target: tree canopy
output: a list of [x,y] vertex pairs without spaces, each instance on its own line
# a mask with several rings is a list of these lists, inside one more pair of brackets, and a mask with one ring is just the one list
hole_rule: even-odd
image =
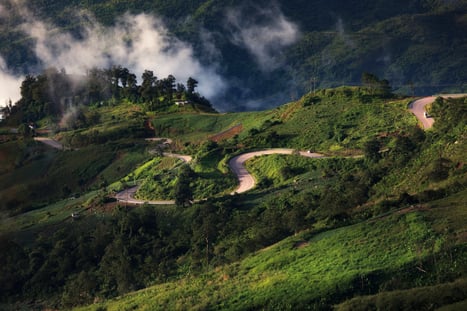
[[63,70],[52,68],[47,69],[42,73],[36,76],[28,74],[21,84],[21,99],[13,105],[8,106],[8,109],[4,109],[4,113],[15,123],[34,122],[47,116],[56,117],[60,116],[71,107],[101,104],[110,100],[119,101],[126,100],[137,103],[144,104],[148,110],[155,110],[159,107],[173,104],[177,101],[183,101],[196,105],[206,111],[214,111],[208,100],[195,91],[198,81],[190,77],[187,82],[187,86],[177,81],[173,74],[159,80],[153,71],[145,70],[142,75],[140,85],[138,85],[136,75],[123,66],[115,66],[108,69],[93,68],[88,70],[84,76],[69,75]]

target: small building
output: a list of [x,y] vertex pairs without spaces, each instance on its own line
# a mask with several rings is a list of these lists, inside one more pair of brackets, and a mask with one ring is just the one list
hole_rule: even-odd
[[188,100],[176,100],[175,103],[176,106],[184,106],[190,103]]

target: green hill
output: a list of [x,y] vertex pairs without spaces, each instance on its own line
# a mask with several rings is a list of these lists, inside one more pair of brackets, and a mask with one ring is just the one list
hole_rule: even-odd
[[[64,144],[66,150],[56,150],[34,140],[25,126],[17,133],[4,126],[1,131],[0,158],[1,209],[0,238],[1,309],[68,308],[89,305],[89,310],[155,309],[328,309],[335,305],[351,310],[355,304],[373,306],[404,304],[404,309],[418,309],[428,305],[437,307],[462,304],[465,299],[465,205],[466,99],[437,99],[429,108],[436,121],[432,129],[423,132],[417,125],[417,120],[407,109],[410,98],[376,95],[371,87],[342,87],[309,93],[299,100],[265,111],[220,114],[200,111],[196,105],[161,105],[153,107],[144,102],[112,99],[83,107],[81,124],[69,123],[67,127],[55,128],[53,115],[37,121],[36,134],[49,136]],[[313,159],[290,155],[271,155],[252,159],[246,164],[257,180],[257,188],[243,194],[231,195],[237,181],[226,165],[234,155],[248,151],[276,147],[310,150],[328,155],[326,159]],[[183,188],[202,201],[176,205],[144,205],[136,207],[114,201],[114,193],[137,184],[141,186],[136,196],[144,200],[171,199]],[[160,156],[163,151],[193,155],[193,161],[186,166],[174,159]],[[170,146],[162,146],[162,140],[150,141],[147,137],[171,138]]]

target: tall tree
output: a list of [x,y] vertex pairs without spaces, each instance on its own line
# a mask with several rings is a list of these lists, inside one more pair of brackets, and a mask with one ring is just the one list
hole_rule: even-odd
[[194,173],[188,165],[184,165],[181,169],[175,185],[175,190],[174,188],[175,196],[175,202],[177,206],[183,207],[190,206],[193,200],[193,194],[192,190],[190,186],[190,181],[194,175]]
[[154,75],[153,71],[145,70],[143,74],[142,75],[142,83],[140,89],[140,93],[143,100],[144,101],[151,101],[155,98],[156,94],[156,91],[155,86],[157,81],[157,77],[155,76]]
[[198,83],[199,82],[191,77],[189,77],[187,81],[187,92],[190,94],[194,93],[196,86],[197,88]]

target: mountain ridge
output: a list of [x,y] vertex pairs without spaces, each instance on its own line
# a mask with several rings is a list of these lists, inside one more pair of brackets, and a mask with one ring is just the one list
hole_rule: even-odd
[[[204,1],[190,2],[190,7],[184,8],[181,1],[169,5],[158,1],[150,5],[146,0],[137,3],[96,1],[86,7],[97,17],[78,18],[78,25],[70,25],[69,12],[73,10],[73,4],[56,4],[56,11],[51,10],[48,15],[44,4],[35,2],[36,12],[43,12],[33,15],[35,20],[59,24],[57,30],[79,38],[80,28],[92,26],[110,31],[120,23],[125,12],[135,15],[142,13],[160,15],[171,35],[175,36],[192,47],[194,58],[204,66],[211,67],[225,82],[228,88],[209,98],[219,99],[216,108],[224,111],[245,110],[272,107],[293,98],[297,99],[312,88],[312,84],[320,88],[360,84],[360,77],[363,72],[372,72],[383,78],[388,79],[397,91],[405,94],[430,95],[435,92],[465,91],[465,57],[462,53],[466,44],[465,35],[467,26],[465,14],[466,6],[462,1],[412,1],[408,4],[366,3],[317,1],[311,2],[298,1],[283,3],[246,5],[244,1]],[[24,74],[52,64],[43,64],[31,46],[32,38],[20,41],[11,39],[14,35],[26,38],[16,26],[14,16],[8,29],[0,38],[0,42],[9,42],[2,45],[0,52],[11,71]],[[264,29],[277,36],[272,42]],[[368,36],[363,33],[365,28],[378,36]],[[243,20],[236,20],[236,13],[244,14]],[[296,27],[295,33],[285,31],[290,26]],[[250,42],[250,35],[262,39]],[[287,41],[293,35],[297,36],[294,42]],[[158,70],[150,66],[145,66],[151,70]],[[12,50],[10,42],[16,43]],[[64,9],[61,22],[60,13]],[[128,64],[116,63],[123,66]]]

